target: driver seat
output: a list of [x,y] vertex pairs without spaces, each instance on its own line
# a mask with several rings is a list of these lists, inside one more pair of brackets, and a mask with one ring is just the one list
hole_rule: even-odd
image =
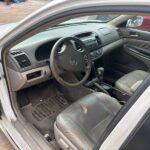
[[67,150],[78,150],[76,149],[85,150],[92,150],[99,139],[101,137],[107,126],[119,110],[121,107],[117,100],[103,93],[100,93],[96,92],[98,93],[93,93],[79,100],[71,105],[66,109],[58,115],[54,126],[55,136],[56,140],[62,149]]

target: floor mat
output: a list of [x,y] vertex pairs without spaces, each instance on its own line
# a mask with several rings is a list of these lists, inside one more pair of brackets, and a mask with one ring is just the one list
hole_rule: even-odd
[[83,86],[79,86],[75,88],[67,87],[60,86],[56,81],[52,80],[53,81],[45,82],[48,84],[42,84],[24,89],[18,92],[17,98],[19,106],[25,118],[30,122],[44,135],[49,135],[52,140],[54,139],[54,123],[57,116],[60,112],[61,112],[72,103],[75,101],[92,92],[91,90],[86,88]]
[[63,109],[65,108],[63,107],[67,105],[67,102],[59,92],[59,94],[57,93],[58,94],[54,96],[49,98],[49,99],[43,102],[42,101],[38,104],[34,106],[32,110],[32,114],[37,121],[41,121],[50,116],[52,116],[56,114]]
[[67,107],[69,106],[69,105],[68,101],[64,98],[63,94],[57,90],[56,89],[55,87],[50,87],[44,88],[38,87],[40,88],[34,89],[34,91],[31,95],[30,90],[28,93],[27,91],[27,96],[30,100],[30,104],[27,105],[22,108],[22,112],[25,117],[29,121],[44,135],[49,134],[50,138],[53,139],[54,139],[54,123],[57,116],[57,115]]

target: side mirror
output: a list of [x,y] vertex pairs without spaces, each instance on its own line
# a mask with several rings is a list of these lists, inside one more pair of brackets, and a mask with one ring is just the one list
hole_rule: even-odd
[[143,17],[141,16],[137,16],[133,17],[133,18],[128,20],[126,26],[126,27],[131,28],[140,27],[142,25],[143,21]]

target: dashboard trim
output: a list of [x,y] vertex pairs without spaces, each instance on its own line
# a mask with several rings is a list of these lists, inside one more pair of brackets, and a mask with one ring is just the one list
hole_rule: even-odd
[[123,39],[121,39],[119,40],[114,42],[110,44],[108,44],[108,45],[103,47],[103,54],[101,55],[105,55],[112,51],[116,48],[122,45],[123,45],[124,42]]
[[[39,61],[36,58],[35,54],[37,49],[41,46],[45,44],[56,40],[62,37],[67,37],[74,36],[78,35],[82,33],[91,33],[95,34],[98,39],[97,44],[100,40],[101,45],[98,46],[100,47],[96,47],[96,44],[88,43],[92,48],[93,46],[93,50],[90,52],[94,54],[92,59],[93,61],[97,60],[101,58],[105,55],[114,50],[123,44],[123,39],[120,39],[119,33],[118,32],[115,27],[109,24],[91,23],[85,23],[83,24],[79,24],[75,26],[69,25],[71,26],[66,26],[54,28],[51,28],[35,35],[32,37],[20,43],[11,49],[10,50],[8,54],[7,64],[12,84],[12,90],[15,91],[34,85],[50,79],[51,75],[51,71],[49,65],[49,58],[44,59]],[[18,63],[15,60],[10,53],[13,51],[21,51],[26,54],[31,63],[31,66],[24,68],[19,67]],[[39,71],[40,69],[41,70],[41,72],[47,71],[46,76],[42,73],[36,76],[36,74],[34,77],[34,72]],[[103,29],[107,29],[110,31],[109,34],[103,34],[102,31]],[[29,78],[34,78],[28,81],[26,77],[30,72],[31,74]],[[40,56],[41,54],[45,52],[45,50],[44,46],[41,50]],[[49,49],[48,45],[46,48],[50,51],[51,51],[52,47],[51,45]],[[89,38],[90,34],[86,34],[89,35],[89,36],[85,36],[84,39]]]
[[[10,81],[12,85],[12,89],[13,91],[17,91],[24,88],[34,85],[35,85],[42,82],[49,80],[51,75],[50,67],[48,66],[43,66],[45,67],[41,67],[27,71],[21,73],[14,70],[10,68],[8,68],[8,72],[9,72],[11,79],[10,77]],[[27,75],[31,73],[38,72],[36,71],[41,71],[41,75],[38,77],[34,78],[30,80],[27,80]]]

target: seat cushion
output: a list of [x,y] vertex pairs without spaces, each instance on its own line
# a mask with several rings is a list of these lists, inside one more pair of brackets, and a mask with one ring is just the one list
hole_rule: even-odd
[[132,95],[137,89],[143,81],[148,75],[149,73],[146,72],[141,70],[136,70],[134,71],[129,73],[125,75],[118,80],[117,79],[116,85],[115,83],[116,88],[129,95]]
[[57,141],[63,150],[64,149],[84,149],[88,150],[93,149],[94,146],[112,119],[116,114],[121,107],[117,100],[103,93],[94,93],[87,96],[76,102],[70,106],[65,110],[59,114],[56,120],[55,131],[55,136]]

